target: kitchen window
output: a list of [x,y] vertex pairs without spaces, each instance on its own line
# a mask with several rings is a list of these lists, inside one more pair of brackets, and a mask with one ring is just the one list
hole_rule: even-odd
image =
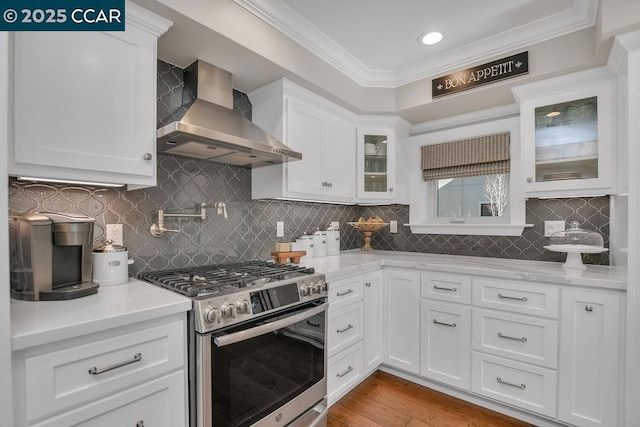
[[456,128],[414,137],[417,143],[411,149],[420,149],[420,182],[415,184],[419,189],[415,198],[411,200],[410,225],[414,233],[478,235],[520,235],[525,226],[524,221],[525,204],[517,177],[519,153],[519,123],[517,119],[504,119],[498,121]]

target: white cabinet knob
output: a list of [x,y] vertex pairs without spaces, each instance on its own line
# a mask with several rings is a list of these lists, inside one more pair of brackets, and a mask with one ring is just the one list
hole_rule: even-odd
[[147,161],[152,160],[153,157],[151,153],[146,153],[143,155],[143,159]]

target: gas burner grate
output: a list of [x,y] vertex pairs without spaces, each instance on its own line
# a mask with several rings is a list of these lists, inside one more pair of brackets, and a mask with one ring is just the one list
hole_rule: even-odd
[[280,264],[264,261],[249,261],[239,263],[204,266],[155,272],[141,273],[139,278],[191,297],[229,292],[231,290],[241,288],[268,281],[282,280],[315,273],[314,269],[288,264]]

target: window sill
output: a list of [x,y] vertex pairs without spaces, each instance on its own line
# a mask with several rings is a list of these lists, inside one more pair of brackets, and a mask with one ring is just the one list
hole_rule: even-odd
[[403,225],[409,226],[413,234],[419,234],[472,235],[495,236],[521,236],[525,227],[532,227],[534,224],[420,224],[410,223]]

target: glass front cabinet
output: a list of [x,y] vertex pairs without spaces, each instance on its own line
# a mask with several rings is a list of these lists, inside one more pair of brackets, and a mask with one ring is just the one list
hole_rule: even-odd
[[526,195],[532,197],[564,197],[601,195],[614,193],[613,167],[615,145],[615,131],[612,125],[614,109],[615,81],[606,69],[596,69],[524,85],[513,89],[520,104],[522,147],[522,178]]
[[364,128],[358,130],[358,197],[359,201],[374,200],[392,200],[394,196],[395,174],[395,130],[388,128]]

